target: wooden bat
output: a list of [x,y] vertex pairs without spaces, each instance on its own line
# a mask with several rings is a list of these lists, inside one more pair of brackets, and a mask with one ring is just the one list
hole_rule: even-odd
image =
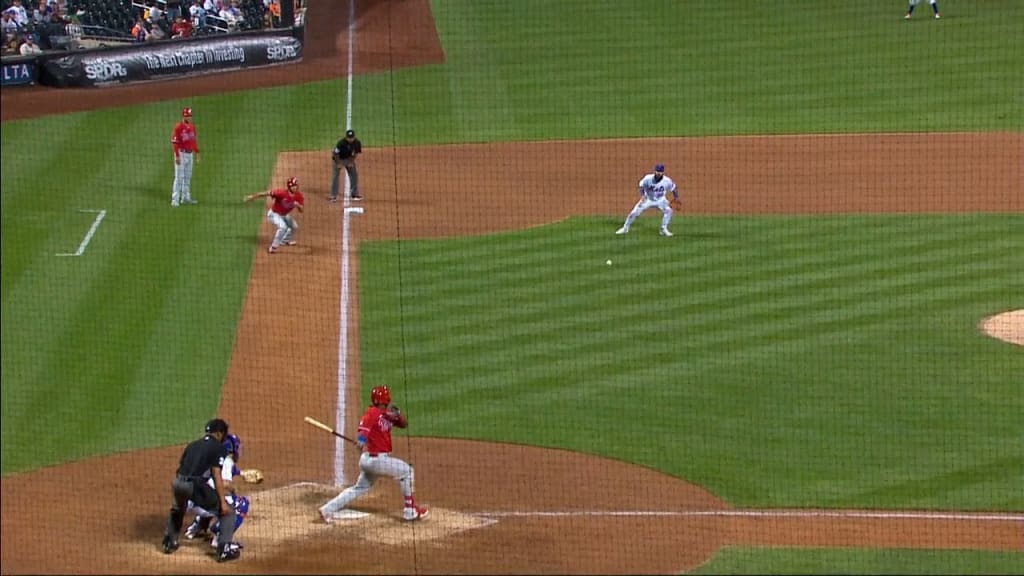
[[331,427],[311,417],[308,416],[304,417],[305,422],[325,431],[354,445],[358,446],[358,443],[354,440],[338,432]]

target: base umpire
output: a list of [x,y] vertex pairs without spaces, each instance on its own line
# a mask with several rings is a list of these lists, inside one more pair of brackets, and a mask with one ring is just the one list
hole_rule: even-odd
[[[181,532],[188,500],[207,510],[217,510],[222,532],[217,547],[217,562],[223,562],[236,559],[240,556],[241,547],[232,541],[235,527],[235,510],[225,499],[227,492],[223,483],[221,471],[228,453],[223,442],[228,432],[228,424],[220,418],[211,420],[206,424],[204,436],[187,445],[181,456],[176,476],[171,485],[173,499],[162,543],[164,554],[170,554],[179,548],[178,537]],[[214,482],[214,489],[206,482],[211,478]]]
[[357,137],[352,129],[346,131],[345,137],[339,140],[332,152],[332,161],[333,175],[329,200],[333,202],[337,201],[342,168],[347,172],[350,184],[350,199],[355,200],[361,200],[362,196],[359,187],[359,181],[356,163],[356,158],[362,151],[362,143]]

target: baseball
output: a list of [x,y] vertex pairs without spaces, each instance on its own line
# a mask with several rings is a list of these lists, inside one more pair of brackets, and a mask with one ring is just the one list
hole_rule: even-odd
[[610,259],[606,261],[606,265],[612,265],[612,259],[611,261]]

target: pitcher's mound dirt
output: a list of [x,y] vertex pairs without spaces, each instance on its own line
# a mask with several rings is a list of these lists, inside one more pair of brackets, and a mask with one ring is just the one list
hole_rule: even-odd
[[1024,309],[1020,309],[995,315],[985,319],[981,323],[980,327],[983,332],[991,337],[1005,341],[1017,345],[1024,346]]

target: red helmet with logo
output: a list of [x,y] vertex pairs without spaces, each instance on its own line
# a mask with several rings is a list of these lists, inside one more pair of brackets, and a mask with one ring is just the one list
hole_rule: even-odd
[[372,389],[371,394],[371,402],[374,404],[390,404],[391,400],[390,392],[387,386],[377,386]]
[[182,117],[192,118],[192,109],[189,107],[184,107],[182,111]]
[[292,189],[297,187],[299,183],[297,177],[292,176],[294,177],[289,177],[286,184],[289,189]]

